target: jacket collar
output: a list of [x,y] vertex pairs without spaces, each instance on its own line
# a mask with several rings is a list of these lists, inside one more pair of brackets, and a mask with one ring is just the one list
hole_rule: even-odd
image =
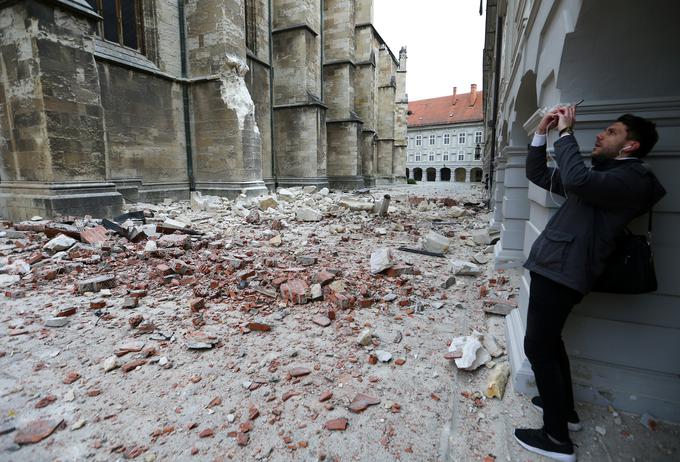
[[624,159],[609,158],[604,156],[593,156],[591,159],[592,166],[594,170],[607,170],[630,163],[642,163],[641,159],[635,157]]

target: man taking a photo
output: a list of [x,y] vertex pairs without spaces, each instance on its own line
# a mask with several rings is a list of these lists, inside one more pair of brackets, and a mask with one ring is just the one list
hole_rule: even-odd
[[[592,167],[588,168],[583,161],[574,134],[575,106],[557,108],[547,113],[540,122],[529,149],[526,164],[526,177],[537,186],[567,198],[534,243],[524,266],[530,271],[531,281],[524,349],[533,369],[539,396],[532,398],[533,405],[543,411],[543,429],[515,429],[515,438],[525,449],[560,461],[573,462],[577,459],[568,431],[580,430],[581,426],[575,410],[569,361],[561,335],[562,329],[571,310],[590,290],[605,267],[607,258],[615,248],[615,239],[620,237],[631,220],[647,212],[666,192],[655,176],[642,161],[658,140],[655,123],[627,113],[597,135],[592,155]],[[546,139],[548,131],[556,126],[560,136],[554,144],[557,168],[548,168],[546,160]]]

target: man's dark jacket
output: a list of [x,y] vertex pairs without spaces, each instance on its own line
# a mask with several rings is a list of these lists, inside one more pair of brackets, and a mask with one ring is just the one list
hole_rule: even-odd
[[549,221],[544,230],[534,243],[524,267],[584,294],[588,293],[598,277],[604,271],[606,259],[614,249],[615,239],[623,234],[626,226],[632,219],[645,213],[665,194],[665,190],[654,175],[640,159],[634,158],[621,160],[593,156],[592,168],[587,167],[581,157],[579,148],[573,134],[562,137],[555,142],[555,157],[559,170],[549,168],[546,163],[546,145],[538,147],[530,146],[526,164],[526,175],[529,180],[540,187],[568,198]]

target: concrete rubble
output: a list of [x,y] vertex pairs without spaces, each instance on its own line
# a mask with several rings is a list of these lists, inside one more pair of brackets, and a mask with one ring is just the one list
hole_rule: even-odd
[[[103,219],[76,217],[0,224],[0,279],[2,306],[0,326],[1,405],[0,459],[21,460],[70,459],[209,460],[439,460],[452,451],[444,432],[451,418],[451,406],[461,407],[460,460],[478,460],[500,450],[487,444],[490,438],[483,422],[501,422],[505,417],[507,366],[502,317],[484,310],[492,306],[517,306],[516,280],[473,257],[484,252],[489,240],[479,238],[489,217],[475,188],[454,195],[416,194],[405,187],[370,193],[379,198],[389,191],[389,210],[382,217],[369,199],[313,187],[280,189],[264,197],[228,199],[193,194],[190,201],[133,205],[125,215]],[[400,251],[398,247],[418,248],[420,243],[445,258]]]

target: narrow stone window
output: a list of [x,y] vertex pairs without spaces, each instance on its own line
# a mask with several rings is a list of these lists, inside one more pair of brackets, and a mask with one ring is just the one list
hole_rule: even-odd
[[245,32],[246,46],[251,52],[255,53],[257,52],[256,47],[257,45],[256,40],[257,36],[256,21],[256,0],[245,0]]
[[416,146],[421,146],[422,144],[422,136],[418,135],[417,137],[416,135]]
[[481,144],[482,142],[482,131],[476,131],[475,134],[475,143],[477,144]]
[[445,145],[449,145],[450,143],[450,135],[449,133],[445,133],[443,136],[443,144]]
[[459,133],[459,144],[465,144],[466,142],[466,133],[462,132],[464,133]]
[[429,143],[430,145],[434,145],[436,140],[436,139],[435,135],[430,135],[429,138]]
[[417,162],[421,161],[421,157],[420,155],[416,155],[415,157],[415,161],[417,161]]
[[449,161],[449,155],[448,153],[444,153],[443,156],[443,161]]
[[464,161],[465,159],[465,154],[463,153],[459,153],[458,156],[458,160],[460,161]]
[[436,159],[435,158],[434,154],[430,154],[429,157],[429,161],[432,162]]
[[143,19],[141,3],[142,0],[88,0],[88,3],[104,18],[99,28],[99,35],[107,40],[143,53]]

